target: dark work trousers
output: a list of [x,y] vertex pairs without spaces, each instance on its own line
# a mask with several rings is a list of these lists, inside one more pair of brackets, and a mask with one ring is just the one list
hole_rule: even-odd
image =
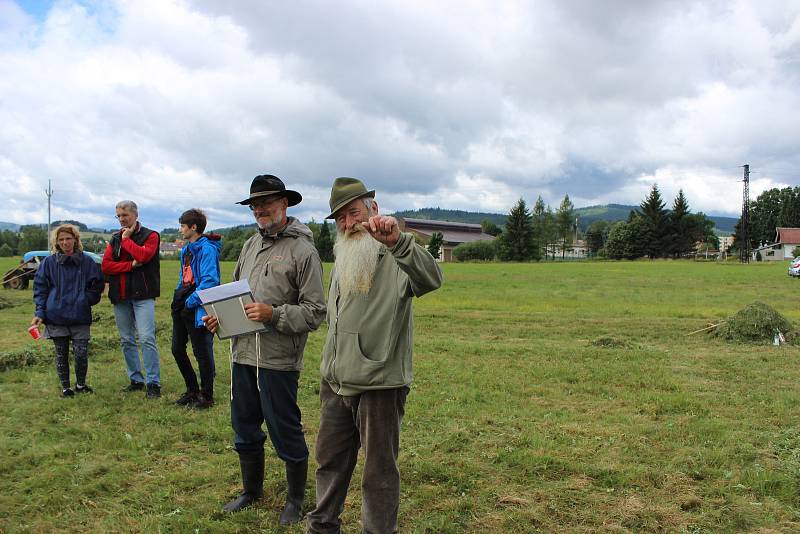
[[[70,387],[69,352],[69,343],[71,338],[66,336],[52,338],[55,348],[55,362],[56,370],[63,390]],[[75,360],[76,385],[86,385],[86,378],[88,367],[88,339],[72,339],[73,349]]]
[[[213,385],[215,372],[213,361],[213,334],[205,328],[195,328],[193,310],[182,311],[172,311],[173,328],[172,337],[172,353],[185,382],[187,390],[191,392],[202,391],[207,398],[213,399]],[[197,377],[187,353],[187,341],[191,341],[193,354],[198,364],[201,383],[201,387],[198,387]]]
[[261,391],[257,387],[255,366],[232,363],[232,380],[233,398],[231,402],[231,420],[234,433],[234,449],[240,453],[251,453],[263,450],[263,444],[267,437],[260,426],[265,422],[272,443],[279,458],[287,462],[297,463],[306,460],[309,454],[302,428],[300,410],[297,404],[297,396],[299,371],[281,371],[259,368],[258,373],[258,382]]
[[359,448],[363,445],[365,458],[362,479],[362,517],[363,533],[396,533],[400,491],[400,474],[397,466],[400,430],[409,387],[367,391],[355,396],[338,396],[323,378],[320,388],[320,423],[316,445],[316,507],[308,516],[308,533],[340,533],[341,517],[350,480],[357,460]]

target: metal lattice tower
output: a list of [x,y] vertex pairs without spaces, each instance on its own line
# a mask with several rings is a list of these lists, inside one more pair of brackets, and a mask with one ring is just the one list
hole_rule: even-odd
[[749,263],[751,254],[749,212],[749,164],[742,165],[744,169],[743,184],[743,195],[741,221],[740,233],[742,240],[740,248],[740,261],[743,263]]

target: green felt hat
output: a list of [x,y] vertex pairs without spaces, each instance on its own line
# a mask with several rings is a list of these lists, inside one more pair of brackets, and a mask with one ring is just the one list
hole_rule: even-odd
[[368,190],[360,180],[348,177],[340,177],[335,179],[331,192],[329,203],[331,212],[325,219],[334,219],[337,211],[353,200],[364,197],[374,198],[375,194],[375,190]]

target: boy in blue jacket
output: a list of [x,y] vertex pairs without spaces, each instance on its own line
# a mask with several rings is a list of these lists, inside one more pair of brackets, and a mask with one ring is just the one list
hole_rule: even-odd
[[[197,291],[220,285],[220,251],[222,247],[221,237],[215,234],[203,235],[208,220],[200,209],[191,209],[184,212],[179,218],[180,232],[186,243],[181,252],[181,267],[180,276],[174,295],[172,305],[173,332],[172,337],[172,353],[185,382],[186,390],[174,403],[201,409],[210,408],[213,404],[213,385],[215,372],[213,354],[213,334],[207,330],[202,320],[204,313]],[[200,385],[187,353],[187,341],[191,341],[192,349],[199,368]]]
[[[74,225],[65,224],[57,227],[53,233],[53,254],[47,257],[38,268],[34,280],[34,290],[35,314],[30,324],[37,326],[45,324],[45,336],[54,342],[56,370],[61,384],[63,397],[72,397],[76,393],[92,393],[92,388],[85,383],[88,369],[88,347],[92,318],[91,307],[100,301],[104,283],[100,266],[84,253],[79,231]],[[76,390],[70,389],[69,356],[70,339],[72,343],[75,360]]]

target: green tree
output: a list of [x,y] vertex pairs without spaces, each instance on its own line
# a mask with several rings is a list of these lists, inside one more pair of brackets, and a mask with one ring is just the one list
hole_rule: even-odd
[[19,234],[10,230],[3,230],[0,234],[0,244],[5,244],[9,246],[12,251],[12,255],[19,254],[18,249],[20,238]]
[[311,221],[305,223],[307,227],[311,230],[312,234],[313,242],[317,245],[322,225],[318,223],[312,218]]
[[796,227],[800,226],[800,188],[796,187],[794,189],[786,188],[781,191],[781,200],[780,213],[778,219],[778,226],[783,227]]
[[550,207],[546,205],[540,195],[534,205],[532,216],[533,217],[534,237],[535,245],[540,254],[547,258],[548,252],[548,245],[553,245],[552,255],[555,259],[555,244],[557,231],[556,230],[554,215]]
[[333,241],[330,230],[330,226],[327,221],[324,221],[320,226],[319,236],[316,242],[317,248],[321,261],[326,262],[330,262],[334,261],[333,248]]
[[488,219],[485,219],[481,222],[482,232],[495,237],[502,233],[502,229],[496,224]]
[[498,239],[498,257],[504,261],[526,261],[540,258],[539,253],[533,238],[533,224],[531,215],[524,200],[520,198],[516,205],[510,210],[506,224],[505,229]]
[[428,251],[432,257],[438,259],[440,254],[441,247],[443,242],[443,234],[440,232],[434,232],[431,236],[427,246]]
[[635,215],[626,222],[620,221],[611,226],[605,245],[605,252],[607,257],[611,259],[628,259],[632,260],[645,256],[647,252],[647,229],[646,222],[640,217]]
[[0,257],[9,257],[14,255],[12,248],[6,243],[3,243],[0,247]]
[[48,237],[47,232],[41,225],[28,225],[21,228],[21,238],[19,244],[20,253],[22,253],[34,250],[44,250],[48,249]]
[[567,193],[556,211],[555,219],[561,251],[562,259],[565,257],[565,251],[573,243],[573,232],[575,228],[575,213],[574,206]]
[[692,232],[692,238],[695,243],[701,243],[709,248],[718,249],[720,245],[720,241],[718,235],[716,234],[714,222],[702,212],[688,215],[691,220],[690,225]]
[[497,240],[492,241],[477,241],[460,244],[454,248],[453,253],[454,257],[459,261],[490,261],[494,259],[496,252],[496,245]]
[[697,218],[692,217],[687,199],[681,188],[673,203],[673,207],[668,219],[668,228],[665,241],[665,253],[677,258],[684,256],[694,251],[696,241],[698,236]]
[[242,248],[245,241],[255,234],[257,230],[248,226],[243,227],[236,227],[229,230],[224,234],[222,250],[220,254],[220,259],[226,261],[237,261]]
[[608,221],[602,220],[595,220],[589,226],[585,234],[585,238],[590,255],[595,256],[604,248],[610,229],[610,225]]
[[611,259],[621,259],[625,258],[625,251],[629,238],[628,222],[620,221],[611,226],[605,245],[606,256]]
[[657,184],[653,184],[650,193],[640,205],[640,210],[638,214],[641,218],[644,224],[644,235],[637,236],[646,240],[646,253],[651,259],[665,255],[665,238],[667,237],[668,225],[668,213],[658,188]]
[[[775,241],[776,227],[800,227],[800,186],[792,188],[785,188],[781,189],[775,188],[763,192],[754,200],[750,201],[749,215],[750,219],[750,226],[749,231],[751,248],[755,248],[764,243],[771,243]],[[741,243],[741,218],[737,224],[734,247],[739,250]]]

